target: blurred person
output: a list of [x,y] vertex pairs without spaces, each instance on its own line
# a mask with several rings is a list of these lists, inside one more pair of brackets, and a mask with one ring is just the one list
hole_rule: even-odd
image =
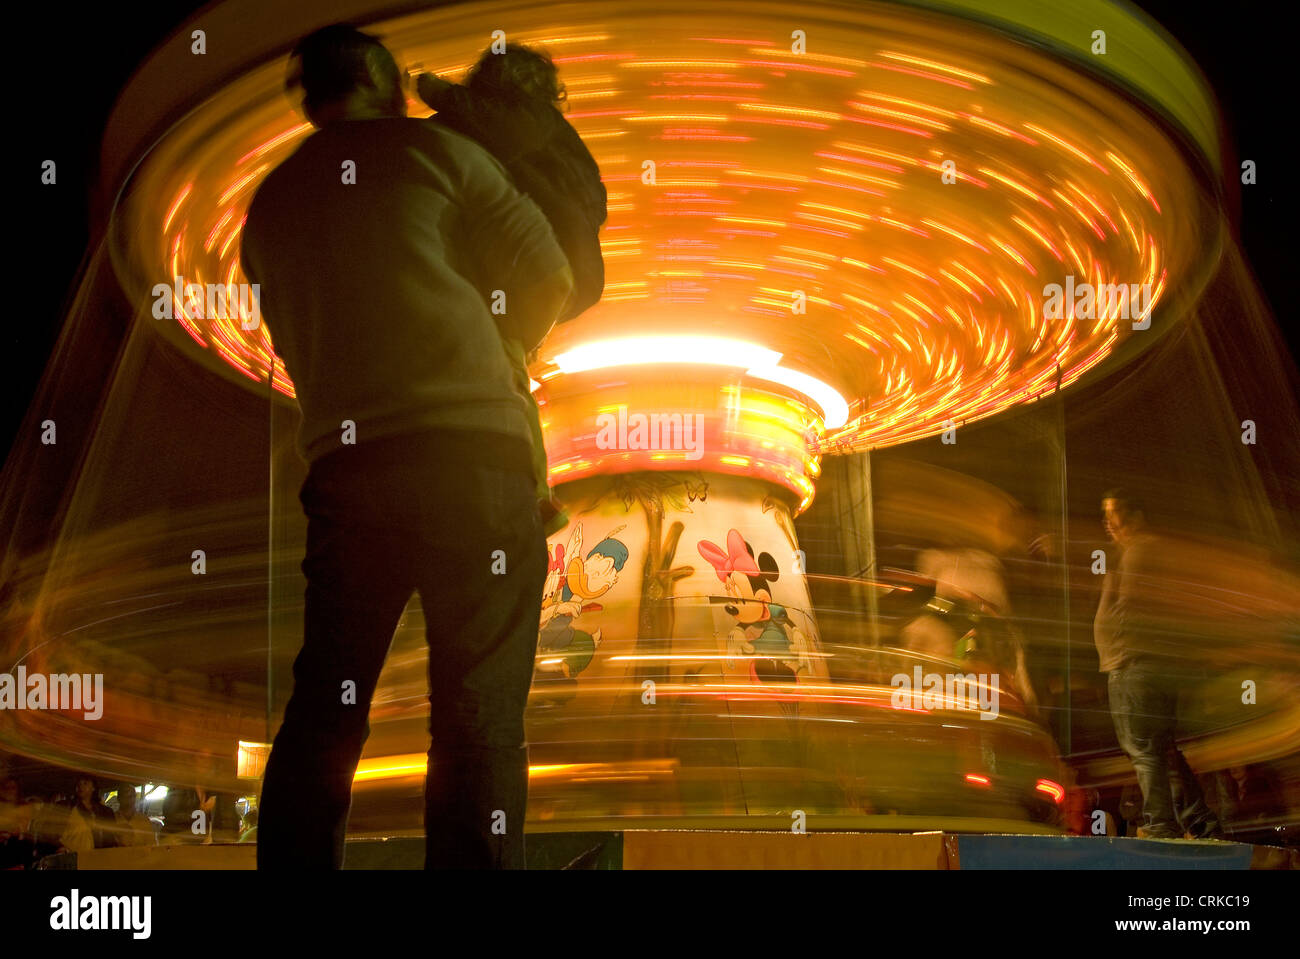
[[251,842],[253,843],[257,842],[257,830],[258,813],[256,807],[252,807],[244,815],[240,833],[238,837],[238,842],[242,843]]
[[32,806],[22,801],[19,783],[15,778],[7,778],[0,782],[0,869],[25,869],[31,867],[37,849],[31,833]]
[[1223,838],[1218,819],[1205,801],[1200,784],[1175,743],[1179,688],[1190,680],[1191,673],[1177,657],[1176,645],[1171,644],[1165,627],[1169,618],[1159,599],[1162,553],[1170,548],[1167,542],[1147,529],[1144,507],[1136,497],[1119,488],[1104,493],[1102,504],[1105,531],[1120,550],[1118,557],[1109,558],[1093,630],[1102,672],[1107,674],[1111,715],[1119,743],[1133,763],[1143,801],[1139,838]]
[[1119,836],[1119,828],[1115,817],[1110,811],[1101,808],[1101,795],[1097,788],[1074,789],[1067,801],[1067,823],[1072,834],[1089,836],[1100,834],[1094,831],[1097,825],[1095,817],[1098,811],[1102,812],[1103,835],[1112,836]]
[[[417,78],[417,90],[422,100],[437,112],[432,120],[477,142],[502,164],[518,189],[534,201],[550,223],[574,275],[574,290],[568,307],[558,319],[562,322],[575,318],[599,300],[604,287],[604,262],[597,233],[607,217],[607,195],[598,166],[576,131],[555,105],[568,97],[550,55],[517,43],[507,43],[503,52],[484,51],[461,86],[425,72]],[[567,525],[568,517],[550,490],[539,412],[534,402],[531,423],[544,531],[548,536]],[[517,340],[506,339],[519,388],[531,399],[526,352]]]
[[209,843],[216,798],[212,796],[200,785],[176,785],[168,787],[162,806],[164,824],[158,841],[164,845],[198,843]]
[[[368,730],[369,705],[392,637],[412,590],[418,590],[437,655],[430,657],[431,742],[426,783],[426,867],[523,868],[528,767],[523,718],[534,663],[540,600],[548,559],[536,491],[534,410],[504,341],[534,351],[567,307],[574,277],[546,217],[481,146],[437,123],[407,117],[402,72],[381,42],[343,24],[304,37],[291,56],[290,89],[304,92],[303,110],[317,131],[267,177],[252,201],[243,232],[242,262],[295,388],[302,415],[298,448],[310,465],[300,497],[308,519],[304,643],[294,665],[295,685],[267,764],[260,804],[258,866],[267,869],[341,869],[352,781]],[[506,291],[508,313],[493,319],[482,290]]]
[[208,797],[213,800],[213,809],[211,822],[210,841],[231,842],[236,841],[241,830],[241,819],[237,807],[238,796],[232,793],[217,791]]
[[1037,714],[1052,726],[1054,736],[1060,741],[1062,713],[1057,707],[1064,689],[1060,651],[1065,645],[1060,615],[1062,594],[1066,579],[1058,537],[1047,530],[1040,513],[1018,503],[1005,519],[1006,547],[1002,554],[1008,593],[1014,608],[1018,661],[1033,688]]
[[238,822],[234,795],[211,790],[201,784],[169,788],[163,804],[164,824],[160,841],[164,844],[190,843],[211,844],[217,841],[233,840],[237,836]]
[[1247,766],[1237,766],[1216,772],[1214,779],[1218,803],[1218,815],[1225,832],[1237,841],[1268,843],[1277,841],[1282,834],[1277,828],[1289,817],[1282,782],[1266,762]]
[[118,790],[119,806],[116,816],[118,845],[126,846],[155,845],[156,841],[153,824],[138,808],[138,794],[134,785],[130,784]]
[[46,797],[29,798],[28,802],[32,810],[30,829],[38,848],[37,856],[55,854],[59,847],[58,838],[64,830],[70,810],[61,805],[54,795]]
[[[1005,570],[997,556],[987,550],[949,546],[923,550],[917,557],[917,572],[936,582],[936,597],[969,605],[969,597],[976,597],[997,615],[961,617],[950,623],[953,639],[946,653],[940,653],[943,633],[933,624],[925,628],[929,641],[922,646],[924,651],[950,658],[962,649],[966,651],[964,658],[981,660],[997,673],[1008,673],[1010,682],[1001,681],[1003,686],[1010,685],[1022,701],[1031,717],[1038,718],[1037,698],[1026,664],[1024,645],[1020,631],[1011,618],[1013,613],[1005,581]],[[907,626],[910,635],[915,635],[923,628],[921,622]],[[934,615],[921,620],[938,620]]]
[[917,558],[917,570],[921,575],[934,580],[936,584],[936,595],[943,598],[959,598],[963,593],[978,597],[1001,615],[1009,609],[1010,605],[1004,582],[1004,571],[998,558],[990,552],[982,549],[948,547],[922,550]]
[[83,852],[117,845],[114,830],[116,822],[113,812],[100,800],[95,781],[92,777],[82,776],[76,780],[75,793],[76,799],[68,815],[67,822],[59,839],[59,844],[69,852]]
[[[220,841],[233,841],[237,838],[239,818],[237,809],[238,795],[211,789],[199,782],[183,790],[177,795],[188,805],[183,811],[188,820],[184,825],[189,833],[201,844],[210,844]],[[211,780],[221,778],[223,771],[217,755],[211,748],[203,748],[198,751],[196,777]],[[201,811],[201,819],[194,814]]]
[[1143,800],[1141,791],[1136,784],[1126,784],[1122,787],[1119,803],[1120,814],[1125,824],[1124,837],[1137,837],[1137,829],[1145,827],[1145,819],[1143,813]]
[[0,781],[0,835],[25,835],[29,833],[32,812],[29,806],[21,801],[20,783],[14,778],[10,777]]

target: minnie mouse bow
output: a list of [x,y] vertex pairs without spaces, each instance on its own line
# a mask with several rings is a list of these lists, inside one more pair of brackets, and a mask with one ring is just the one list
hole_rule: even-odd
[[725,551],[718,545],[706,540],[700,541],[698,545],[699,552],[714,568],[720,581],[725,582],[732,571],[754,576],[760,575],[760,571],[742,536],[736,529],[731,529],[727,536],[727,550]]

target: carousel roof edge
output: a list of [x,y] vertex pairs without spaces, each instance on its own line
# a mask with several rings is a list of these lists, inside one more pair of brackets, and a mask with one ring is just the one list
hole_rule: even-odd
[[[101,161],[101,199],[108,207],[139,161],[171,126],[221,86],[258,64],[285,53],[299,37],[321,26],[340,21],[372,23],[437,6],[449,6],[465,0],[395,2],[391,0],[318,0],[305,9],[295,0],[217,0],[188,19],[144,61],[119,96],[105,128]],[[976,21],[1059,51],[1081,67],[1119,84],[1165,115],[1199,148],[1217,178],[1222,175],[1221,129],[1214,97],[1199,68],[1171,35],[1146,13],[1124,0],[1075,0],[1065,7],[1056,0],[999,0],[995,7],[984,0],[896,0],[901,6],[938,12]],[[191,53],[191,33],[203,29],[210,49],[203,56]],[[1106,54],[1092,54],[1093,30],[1106,31]],[[238,55],[221,52],[236,43]]]

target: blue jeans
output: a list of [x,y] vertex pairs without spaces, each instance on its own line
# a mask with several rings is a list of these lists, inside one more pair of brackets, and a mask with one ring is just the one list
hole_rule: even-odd
[[527,442],[506,437],[442,432],[402,436],[339,449],[314,463],[299,495],[308,519],[304,644],[294,664],[294,688],[267,764],[259,814],[258,869],[340,869],[354,773],[369,732],[369,707],[391,639],[413,589],[419,592],[425,612],[429,658],[431,742],[425,793],[426,868],[523,868],[528,762],[523,719],[535,660],[540,602],[548,562]]
[[1176,745],[1176,724],[1179,687],[1191,679],[1178,670],[1176,664],[1153,659],[1141,658],[1128,661],[1108,674],[1110,708],[1117,737],[1122,748],[1133,763],[1143,798],[1143,815],[1147,828],[1155,835],[1205,834],[1217,829],[1217,819],[1205,802],[1198,780]]

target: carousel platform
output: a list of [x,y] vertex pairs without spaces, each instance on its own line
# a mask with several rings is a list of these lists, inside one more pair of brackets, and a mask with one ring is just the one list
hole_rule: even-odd
[[[540,870],[751,870],[755,869],[830,870],[1205,870],[1300,869],[1300,850],[1233,842],[1052,835],[848,832],[812,832],[805,834],[733,830],[659,829],[586,832],[544,832],[528,835],[528,868]],[[45,858],[41,868],[89,870],[254,870],[257,850],[253,844],[218,843],[110,849]],[[347,843],[346,870],[417,870],[423,867],[423,839],[417,836],[354,838]]]

